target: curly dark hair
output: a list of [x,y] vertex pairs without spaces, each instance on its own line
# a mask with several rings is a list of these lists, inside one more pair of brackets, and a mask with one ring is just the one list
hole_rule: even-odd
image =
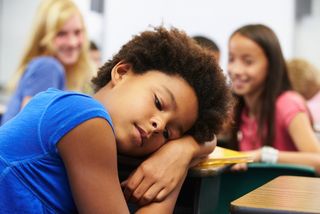
[[125,44],[115,56],[104,64],[99,70],[96,77],[92,79],[96,92],[111,80],[111,70],[118,62],[122,61],[131,64],[134,72],[140,74],[153,70],[157,70],[169,75],[178,75],[184,79],[189,83],[196,93],[198,101],[198,117],[194,125],[187,133],[193,136],[199,143],[212,140],[215,134],[219,133],[225,120],[229,114],[231,95],[231,91],[227,84],[225,76],[210,52],[202,48],[192,39],[183,32],[175,28],[167,29],[163,27],[158,27],[151,31],[145,31],[138,35],[134,36],[132,40]]

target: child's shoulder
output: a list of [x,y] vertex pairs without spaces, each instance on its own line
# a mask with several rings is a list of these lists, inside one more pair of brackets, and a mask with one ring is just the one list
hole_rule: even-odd
[[283,92],[277,99],[277,105],[283,105],[293,103],[303,103],[305,102],[303,97],[298,93],[292,90],[290,90]]
[[52,88],[38,94],[29,102],[25,108],[26,110],[29,109],[33,110],[40,107],[40,117],[39,126],[42,131],[41,135],[43,140],[50,137],[50,141],[52,145],[56,144],[64,135],[74,128],[83,123],[91,119],[97,118],[101,118],[107,121],[113,129],[113,125],[110,114],[108,112],[101,103],[92,97],[88,95],[76,92],[70,91],[64,91]]
[[41,67],[42,69],[47,68],[64,71],[64,67],[59,60],[58,61],[55,57],[49,56],[38,56],[40,57],[36,57],[31,60],[28,65],[29,68],[36,68]]
[[58,89],[54,88],[50,88],[45,91],[39,93],[31,100],[40,101],[42,100],[47,102],[48,106],[57,105],[55,104],[61,105],[61,108],[70,108],[75,112],[77,111],[75,110],[94,108],[99,108],[105,110],[104,106],[97,100],[92,97],[89,95],[83,93],[71,91],[65,91]]
[[294,91],[290,91],[290,90],[282,93],[278,98],[276,104],[276,110],[279,115],[294,115],[298,112],[307,112],[306,102],[305,101],[301,95]]
[[39,93],[35,96],[34,95],[34,99],[45,98],[50,98],[55,99],[66,96],[67,97],[79,97],[77,96],[84,97],[90,97],[90,96],[79,92],[71,91],[59,90],[61,89],[53,88],[51,87],[46,90]]

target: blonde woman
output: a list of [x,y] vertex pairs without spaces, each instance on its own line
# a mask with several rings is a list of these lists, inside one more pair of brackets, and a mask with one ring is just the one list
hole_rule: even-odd
[[91,73],[92,67],[89,60],[88,53],[88,42],[83,19],[77,6],[70,0],[44,0],[38,10],[35,20],[31,37],[22,58],[15,75],[8,88],[14,89],[13,95],[8,105],[7,110],[3,116],[2,123],[4,123],[16,115],[29,101],[34,95],[51,87],[63,90],[71,90],[80,91],[83,89],[84,83],[88,82]]

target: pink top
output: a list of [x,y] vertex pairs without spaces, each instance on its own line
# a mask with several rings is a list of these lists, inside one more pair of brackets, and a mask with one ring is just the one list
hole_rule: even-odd
[[[272,146],[281,151],[298,151],[292,140],[288,132],[288,128],[290,123],[295,116],[300,112],[304,112],[309,115],[304,99],[297,93],[293,91],[286,91],[278,97],[276,102],[275,123],[275,141]],[[240,142],[239,148],[242,151],[254,150],[262,147],[262,141],[258,137],[258,130],[257,132],[258,125],[256,119],[248,117],[248,110],[244,109],[241,115],[242,123],[238,135],[238,139]]]
[[313,119],[314,125],[320,126],[320,90],[317,94],[307,101],[307,105],[311,113]]

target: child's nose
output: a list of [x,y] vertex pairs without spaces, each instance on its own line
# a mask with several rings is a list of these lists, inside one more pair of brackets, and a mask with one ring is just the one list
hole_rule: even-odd
[[239,63],[234,62],[234,63],[228,65],[228,70],[229,74],[233,75],[237,75],[242,74],[244,70],[243,66]]
[[160,133],[164,130],[165,126],[163,121],[159,119],[153,119],[152,124],[153,132],[158,133]]
[[74,46],[73,47],[78,45],[79,43],[79,38],[75,35],[70,35],[68,39],[68,43],[70,46]]

